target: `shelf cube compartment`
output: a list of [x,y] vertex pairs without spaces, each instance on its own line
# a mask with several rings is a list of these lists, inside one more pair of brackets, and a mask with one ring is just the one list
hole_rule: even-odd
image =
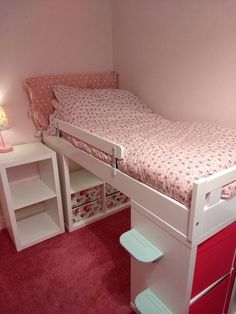
[[15,212],[16,220],[16,224],[19,242],[18,251],[32,245],[47,239],[64,231],[64,226],[61,226],[60,222],[60,218],[58,212],[57,198],[55,198],[42,202],[36,204],[32,206],[28,206],[21,209]]
[[[13,210],[17,210],[33,204],[53,198],[56,196],[53,170],[52,163],[52,159],[41,160],[43,161],[32,162],[25,165],[21,165],[9,168],[6,169],[11,197],[12,204],[11,209]],[[27,177],[24,175],[27,174]]]

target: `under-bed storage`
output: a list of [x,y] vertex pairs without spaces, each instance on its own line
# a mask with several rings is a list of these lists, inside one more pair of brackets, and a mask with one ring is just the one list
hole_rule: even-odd
[[59,171],[61,180],[63,205],[64,209],[65,223],[68,230],[73,231],[79,228],[115,212],[123,209],[129,205],[129,198],[122,193],[94,175],[74,162],[69,158],[62,154],[57,154],[58,156]]
[[[207,314],[211,313],[218,314],[227,313],[222,311],[231,295],[230,280],[232,285],[234,270],[234,258],[236,246],[236,221],[214,236],[210,238],[198,246],[192,247],[180,241],[169,233],[159,222],[156,216],[144,209],[135,202],[131,202],[131,228],[148,241],[138,244],[131,240],[127,241],[128,232],[121,236],[121,243],[131,255],[131,303],[143,314],[159,313],[154,310],[143,311],[147,306],[149,297],[146,292],[149,288],[156,298],[156,302],[160,302],[167,310],[162,313],[167,313],[182,314],[186,313],[193,314]],[[154,262],[141,262],[140,255],[142,251],[145,256],[147,256],[148,242],[163,254]],[[135,244],[139,249],[139,261],[135,255]],[[135,234],[136,241],[140,240]]]

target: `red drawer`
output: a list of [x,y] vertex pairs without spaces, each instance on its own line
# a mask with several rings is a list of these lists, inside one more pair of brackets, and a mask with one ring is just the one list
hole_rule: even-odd
[[236,246],[236,222],[233,223],[198,246],[196,260],[194,276],[192,292],[192,297],[196,296],[196,295],[221,278],[225,275],[230,272],[233,264],[233,260]]
[[230,301],[231,301],[233,289],[235,281],[236,275],[236,269],[233,269],[231,273],[229,286],[227,294],[226,302],[224,310],[224,313],[228,313]]
[[189,314],[220,314],[224,313],[224,306],[227,294],[228,287],[229,283],[229,275],[228,277],[202,297],[190,306],[190,309]]

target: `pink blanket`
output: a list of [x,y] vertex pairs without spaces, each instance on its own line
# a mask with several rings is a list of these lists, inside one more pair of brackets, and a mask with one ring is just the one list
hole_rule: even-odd
[[[193,182],[199,179],[221,171],[236,164],[236,130],[217,126],[208,123],[192,122],[174,122],[165,119],[150,110],[135,95],[123,90],[86,90],[56,86],[54,92],[59,102],[54,103],[55,111],[50,118],[50,125],[48,131],[51,135],[55,133],[53,118],[56,117],[124,146],[125,150],[124,159],[118,162],[118,168],[123,172],[142,182],[175,199],[190,208]],[[66,136],[73,144],[100,159],[106,162],[110,162],[110,156],[70,136]],[[222,197],[229,198],[236,194],[236,184],[234,183],[222,189]]]

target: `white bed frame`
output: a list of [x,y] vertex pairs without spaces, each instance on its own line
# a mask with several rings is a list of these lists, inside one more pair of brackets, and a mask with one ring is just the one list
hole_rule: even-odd
[[[191,289],[193,282],[194,270],[198,245],[236,220],[236,197],[226,200],[220,198],[222,187],[236,180],[236,166],[213,175],[199,180],[193,184],[191,209],[173,199],[142,183],[127,175],[116,168],[116,161],[124,157],[124,147],[81,129],[58,119],[56,123],[58,132],[57,136],[49,136],[43,133],[43,139],[46,145],[74,161],[131,198],[131,226],[155,246],[159,247],[165,257],[156,263],[150,263],[150,266],[137,262],[135,258],[131,258],[131,306],[136,310],[135,306],[138,295],[143,303],[143,295],[139,293],[150,286],[152,292],[165,304],[172,310],[167,313],[182,314],[187,314],[191,303],[201,298],[202,292],[191,301]],[[111,155],[112,159],[112,165],[105,163],[73,145],[60,136],[61,130]],[[212,286],[203,291],[207,293]],[[150,313],[149,309],[141,313]],[[175,268],[175,272],[173,276],[173,268]],[[155,309],[153,313],[158,313]]]
[[[236,165],[230,168],[208,177],[199,180],[193,183],[192,201],[190,210],[185,206],[173,199],[138,181],[116,169],[116,159],[122,159],[124,155],[124,147],[99,136],[83,130],[77,127],[58,119],[55,119],[58,132],[57,137],[43,134],[43,139],[46,145],[63,154],[71,159],[94,174],[118,189],[158,218],[161,225],[170,233],[188,246],[193,247],[204,241],[231,223],[236,220],[236,197],[229,200],[224,200],[220,198],[221,191],[222,187],[236,180]],[[59,135],[61,131],[65,132],[112,156],[112,166],[101,161],[80,149],[75,147]]]

